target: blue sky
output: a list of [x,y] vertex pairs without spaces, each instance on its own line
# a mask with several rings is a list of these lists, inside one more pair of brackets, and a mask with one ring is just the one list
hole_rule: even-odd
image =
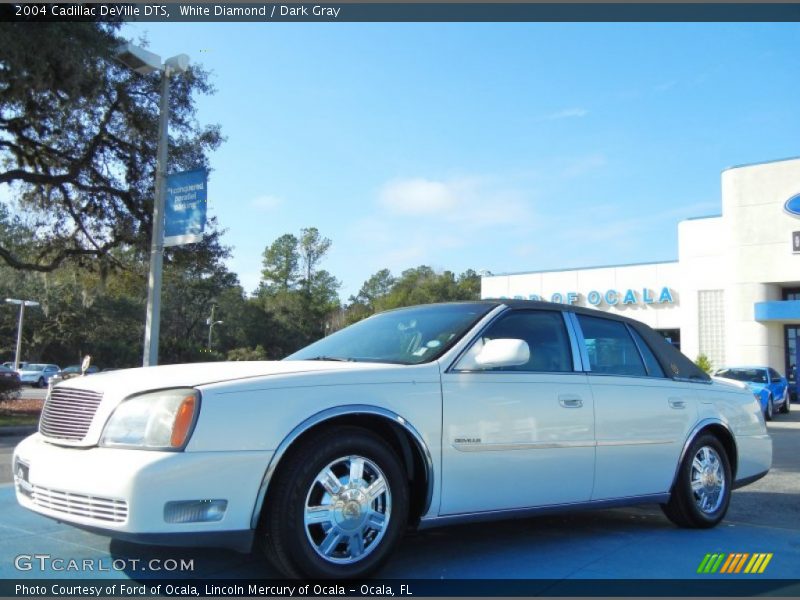
[[151,50],[165,57],[184,52],[211,71],[217,94],[200,100],[198,119],[205,123],[219,123],[228,140],[213,156],[209,186],[210,210],[228,231],[224,241],[235,249],[230,265],[249,291],[257,285],[263,248],[281,234],[314,225],[334,243],[324,266],[342,281],[342,299],[354,294],[369,275],[386,266],[395,273],[422,264],[458,272],[471,268],[498,273],[676,259],[678,220],[720,212],[719,174],[726,166],[800,156],[800,27],[796,24],[552,24],[541,23],[409,24],[146,23],[126,26],[126,36],[147,35]]

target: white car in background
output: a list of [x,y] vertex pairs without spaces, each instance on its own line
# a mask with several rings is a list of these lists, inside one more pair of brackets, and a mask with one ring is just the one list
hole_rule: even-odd
[[423,528],[468,521],[526,516],[552,510],[659,503],[670,520],[684,527],[711,528],[725,516],[733,489],[765,476],[771,464],[772,446],[757,399],[738,385],[713,381],[649,327],[636,321],[578,307],[538,302],[499,300],[419,306],[381,313],[322,339],[282,361],[195,364],[133,369],[67,381],[54,387],[43,410],[39,431],[16,447],[13,465],[18,502],[37,513],[117,538],[168,545],[224,546],[248,551],[257,543],[286,577],[360,578],[380,567],[410,525]]
[[61,371],[58,365],[51,364],[31,363],[26,363],[24,367],[20,367],[19,371],[21,383],[35,386],[41,388],[47,387],[51,379]]

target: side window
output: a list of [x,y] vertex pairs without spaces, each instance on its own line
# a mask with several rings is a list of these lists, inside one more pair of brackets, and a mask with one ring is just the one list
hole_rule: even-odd
[[781,376],[778,372],[771,368],[769,368],[769,372],[770,378],[772,381],[776,382],[780,380]]
[[646,369],[649,376],[654,377],[665,377],[664,371],[650,348],[638,332],[632,327],[629,330],[633,336],[636,343],[644,359]]
[[[573,372],[573,365],[569,339],[561,312],[536,310],[534,311],[514,311],[502,317],[478,338],[458,363],[455,369],[474,371],[479,370],[529,372]],[[475,358],[487,342],[494,339],[517,339],[526,342],[531,356],[527,363],[515,366],[488,368],[478,365]]]
[[607,319],[577,315],[582,330],[588,353],[591,370],[595,373],[634,376],[643,376],[647,374],[640,355],[624,323]]

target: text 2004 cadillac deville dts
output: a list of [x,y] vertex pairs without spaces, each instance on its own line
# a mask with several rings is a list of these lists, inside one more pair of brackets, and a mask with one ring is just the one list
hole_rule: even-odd
[[134,369],[69,380],[55,387],[45,405],[38,432],[20,443],[13,458],[18,502],[33,511],[118,538],[171,545],[225,546],[248,551],[256,542],[284,575],[321,578],[365,576],[386,559],[409,525],[422,528],[463,521],[528,515],[541,511],[654,502],[679,526],[712,527],[725,516],[733,489],[762,477],[771,466],[772,446],[757,400],[738,384],[713,381],[651,329],[638,322],[587,309],[547,303],[499,300],[421,306],[381,313],[323,339],[279,362],[193,364]]

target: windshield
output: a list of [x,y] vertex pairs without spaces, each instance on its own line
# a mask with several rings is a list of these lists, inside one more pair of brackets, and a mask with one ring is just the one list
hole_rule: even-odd
[[378,314],[339,331],[308,346],[289,356],[284,360],[338,360],[416,364],[434,360],[450,347],[481,318],[497,305],[486,303],[453,303],[449,304],[426,305],[400,309]]
[[745,382],[762,383],[767,383],[766,370],[754,368],[749,369],[743,368],[734,368],[732,369],[724,369],[717,372],[716,376],[723,378],[732,379]]

